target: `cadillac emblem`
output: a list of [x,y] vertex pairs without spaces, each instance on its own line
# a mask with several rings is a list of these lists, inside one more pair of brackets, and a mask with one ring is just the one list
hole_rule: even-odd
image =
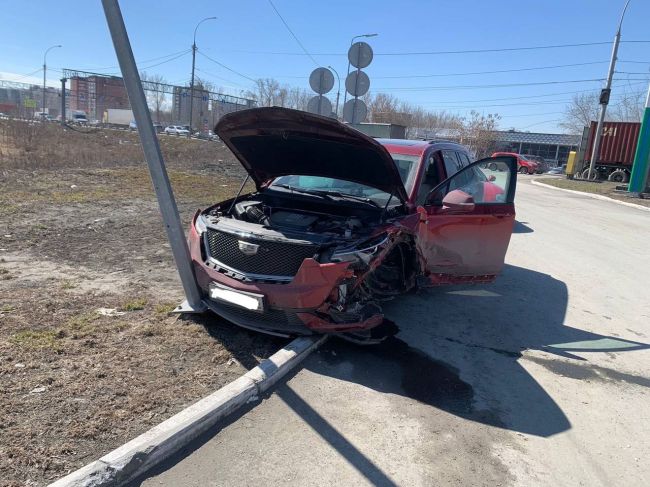
[[244,254],[248,256],[256,255],[258,251],[259,247],[259,245],[239,240],[238,243],[238,247],[240,251]]

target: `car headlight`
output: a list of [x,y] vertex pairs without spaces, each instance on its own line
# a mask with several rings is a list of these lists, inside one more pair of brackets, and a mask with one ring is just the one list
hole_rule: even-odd
[[207,224],[202,214],[198,214],[194,224],[195,228],[200,237],[207,229]]
[[332,262],[354,262],[359,260],[368,261],[378,250],[382,246],[388,241],[388,234],[382,234],[367,241],[365,241],[359,244],[354,248],[347,248],[336,251],[332,254],[331,259]]

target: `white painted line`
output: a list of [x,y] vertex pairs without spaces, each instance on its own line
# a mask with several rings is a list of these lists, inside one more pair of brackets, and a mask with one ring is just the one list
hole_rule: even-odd
[[634,208],[650,212],[650,207],[648,207],[628,202],[615,199],[602,195],[591,193],[568,189],[560,188],[535,180],[531,180],[532,184],[556,190],[589,197],[595,199],[612,202],[617,204]]
[[312,337],[305,337],[296,339],[238,379],[199,401],[101,458],[53,483],[49,487],[87,487],[120,486],[144,474],[150,469],[172,455],[208,430],[218,422],[248,402],[256,400],[262,392],[266,391],[314,350],[327,340],[327,335]]

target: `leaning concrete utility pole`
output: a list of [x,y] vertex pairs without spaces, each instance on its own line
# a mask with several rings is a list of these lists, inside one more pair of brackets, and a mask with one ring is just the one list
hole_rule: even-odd
[[628,192],[639,193],[644,192],[648,184],[648,177],[650,169],[650,85],[649,87],[645,107],[636,150],[635,157],[631,173],[631,176],[628,188]]
[[192,66],[190,88],[190,103],[189,126],[189,133],[188,137],[191,137],[192,133],[193,113],[194,89],[195,69],[195,57],[197,49],[196,42],[196,35],[198,27],[204,22],[208,20],[216,20],[216,17],[209,17],[201,20],[196,26],[194,32],[192,48]]
[[597,174],[595,170],[595,166],[598,159],[603,125],[606,114],[607,105],[608,105],[611,93],[611,86],[617,58],[618,49],[620,42],[622,22],[630,0],[627,0],[624,7],[618,26],[617,32],[615,36],[606,84],[605,88],[601,90],[600,99],[600,110],[591,157],[589,170],[586,179],[597,179]]
[[157,136],[155,132],[128,36],[117,0],[102,0],[103,8],[133,112],[143,149],[174,258],[187,299],[176,311],[189,312],[202,312],[206,310],[195,276],[187,243],[180,219],[176,203],[165,167]]

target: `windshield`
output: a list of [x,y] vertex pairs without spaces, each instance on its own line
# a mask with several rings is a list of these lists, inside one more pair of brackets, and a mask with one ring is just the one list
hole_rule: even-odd
[[[367,198],[379,206],[384,206],[390,198],[390,194],[373,187],[354,182],[327,177],[299,175],[286,175],[275,179],[270,187],[289,189],[304,192],[312,191],[317,194],[321,192],[329,192],[361,198]],[[398,170],[403,184],[409,193],[415,178],[415,170],[420,157],[411,155],[391,154]],[[399,204],[399,200],[394,197],[390,206]]]

